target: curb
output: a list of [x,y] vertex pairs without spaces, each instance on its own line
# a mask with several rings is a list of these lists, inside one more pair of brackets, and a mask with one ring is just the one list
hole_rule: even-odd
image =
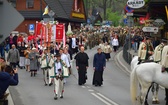
[[[121,56],[122,56],[123,51],[122,50],[116,55],[115,59],[117,64],[120,69],[121,67],[121,70],[125,72],[129,75],[130,75],[131,71],[121,62],[120,57]],[[124,59],[123,58],[123,60],[124,60]]]

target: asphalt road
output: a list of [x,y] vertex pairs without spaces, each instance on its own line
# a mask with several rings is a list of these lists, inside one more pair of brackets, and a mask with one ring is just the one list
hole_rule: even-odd
[[[103,86],[99,87],[92,86],[93,70],[92,64],[93,62],[93,57],[96,52],[96,48],[91,49],[93,50],[89,50],[85,51],[88,53],[90,59],[89,60],[88,77],[87,83],[83,86],[78,86],[77,81],[77,72],[75,68],[75,61],[72,62],[72,74],[67,80],[67,82],[64,89],[65,90],[63,99],[54,100],[54,95],[53,91],[54,89],[53,85],[51,86],[44,86],[42,71],[38,71],[38,73],[36,77],[30,77],[30,73],[23,69],[19,71],[19,79],[20,81],[18,86],[14,87],[10,87],[10,89],[14,102],[15,105],[56,105],[54,104],[61,105],[131,105],[130,95],[130,91],[129,87],[130,83],[130,78],[128,74],[124,72],[120,66],[115,60],[115,54],[117,53],[112,52],[110,61],[107,62],[106,68],[104,72],[104,79]],[[166,104],[165,103],[164,98],[165,98],[164,94],[164,90],[159,91],[159,93],[160,105]],[[148,100],[151,105],[151,91]]]

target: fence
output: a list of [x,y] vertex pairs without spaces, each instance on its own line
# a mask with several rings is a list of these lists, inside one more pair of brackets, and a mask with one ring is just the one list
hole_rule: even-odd
[[[125,61],[129,64],[130,64],[132,59],[132,55],[130,54],[129,49],[130,48],[131,48],[131,42],[130,42],[128,37],[126,37],[125,42],[123,48],[123,57]],[[130,47],[129,47],[129,46],[130,46]]]

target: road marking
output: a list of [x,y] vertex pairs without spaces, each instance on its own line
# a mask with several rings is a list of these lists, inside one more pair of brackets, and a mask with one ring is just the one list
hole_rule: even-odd
[[107,102],[107,101],[101,98],[101,97],[94,93],[91,93],[91,94],[100,100],[107,105],[112,105],[112,104]]
[[88,85],[87,88],[90,88]]
[[82,88],[87,88],[84,86],[82,86]]
[[103,95],[99,93],[96,93],[103,98],[108,101],[114,105],[120,105],[115,102],[111,100]]
[[93,92],[94,90],[89,89],[88,91]]

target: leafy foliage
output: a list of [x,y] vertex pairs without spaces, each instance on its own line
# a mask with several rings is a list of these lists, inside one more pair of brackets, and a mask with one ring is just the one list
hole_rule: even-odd
[[108,20],[112,21],[114,26],[118,26],[120,24],[119,21],[121,20],[122,16],[119,12],[111,12],[111,9],[109,7],[107,10],[107,20]]

